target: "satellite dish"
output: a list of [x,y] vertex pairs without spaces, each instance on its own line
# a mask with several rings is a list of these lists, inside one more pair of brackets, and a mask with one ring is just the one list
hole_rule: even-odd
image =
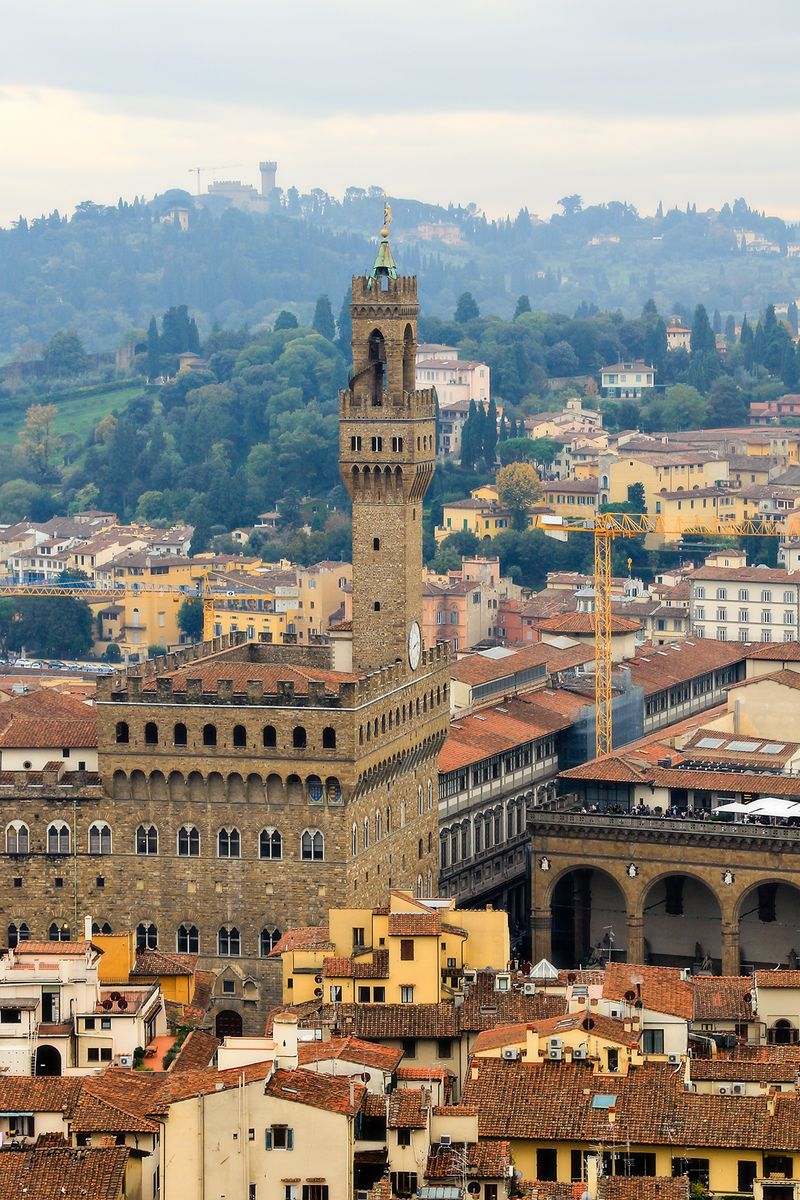
[[118,1001],[118,1009],[122,1011],[126,1010],[128,1007],[128,1001],[124,997],[120,997]]

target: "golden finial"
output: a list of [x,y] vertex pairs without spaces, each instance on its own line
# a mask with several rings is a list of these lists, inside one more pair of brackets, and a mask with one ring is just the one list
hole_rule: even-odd
[[381,235],[382,239],[387,239],[389,234],[389,228],[392,219],[391,206],[385,193],[384,196],[384,224],[381,230]]

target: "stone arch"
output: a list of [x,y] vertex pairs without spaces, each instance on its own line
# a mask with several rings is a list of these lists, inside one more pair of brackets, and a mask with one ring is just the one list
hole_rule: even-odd
[[225,784],[221,773],[216,771],[211,771],[207,777],[207,793],[209,801],[218,802],[223,802],[226,798]]
[[387,359],[385,339],[381,331],[376,327],[371,332],[368,339],[368,365],[371,371],[371,401],[373,406],[381,406],[385,381],[386,363]]
[[229,802],[244,802],[245,798],[245,787],[243,778],[238,772],[234,772],[227,777],[226,786],[226,797]]
[[289,803],[303,803],[304,799],[304,790],[302,781],[299,775],[292,774],[287,777],[286,784],[286,795]]
[[164,802],[168,799],[167,781],[162,771],[158,770],[151,773],[149,780],[150,799],[155,802]]
[[241,1014],[235,1010],[229,1009],[222,1009],[217,1012],[215,1020],[215,1036],[222,1041],[227,1037],[241,1037],[243,1028],[243,1020]]
[[254,773],[250,773],[247,778],[246,787],[247,800],[251,803],[259,803],[264,801],[265,797],[265,786],[264,782],[260,776]]
[[131,784],[125,772],[120,769],[114,772],[112,779],[112,796],[114,799],[127,800],[131,798]]
[[168,787],[169,797],[171,801],[179,801],[183,799],[185,794],[186,786],[184,777],[182,773],[178,771],[174,771],[170,773],[168,780]]
[[328,776],[325,782],[325,794],[327,803],[337,805],[341,803],[342,797],[342,792],[340,782],[338,778],[334,776]]
[[189,796],[192,801],[199,801],[204,799],[205,791],[205,781],[201,773],[197,771],[191,771],[187,780],[187,788]]
[[648,880],[641,898],[642,929],[646,962],[653,965],[712,967],[719,972],[722,960],[722,906],[719,898],[706,880],[694,872],[682,870],[672,871],[667,870]]
[[797,968],[800,962],[800,887],[785,880],[768,877],[754,882],[743,891],[737,902],[734,915],[739,934],[739,949],[741,962],[760,968],[772,968],[778,965]]
[[148,799],[148,794],[147,779],[143,771],[137,769],[132,771],[130,776],[131,796],[132,800],[144,800]]
[[36,1047],[34,1066],[34,1075],[39,1076],[60,1076],[62,1072],[62,1059],[59,1050],[47,1044]]
[[402,382],[403,392],[408,393],[413,391],[416,385],[415,364],[415,354],[414,333],[411,324],[407,323],[404,330],[403,337]]
[[280,776],[276,773],[272,773],[267,777],[266,786],[267,801],[271,804],[282,804],[285,798],[284,791],[283,782]]
[[573,867],[566,868],[551,881],[547,901],[552,923],[552,942],[551,959],[555,965],[566,968],[609,960],[625,961],[627,953],[627,906],[623,888],[611,873],[600,867]]

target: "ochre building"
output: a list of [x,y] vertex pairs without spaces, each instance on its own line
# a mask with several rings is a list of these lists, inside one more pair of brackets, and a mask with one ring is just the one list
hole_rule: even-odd
[[219,990],[220,1032],[260,1029],[257,1000],[280,995],[280,963],[266,958],[286,928],[324,922],[331,904],[368,907],[399,886],[423,897],[437,893],[437,756],[449,727],[449,673],[446,647],[423,650],[421,636],[422,502],[435,465],[435,393],[415,390],[417,280],[398,276],[385,233],[371,274],[353,279],[353,374],[340,399],[340,468],[353,502],[353,640],[337,646],[337,668],[327,644],[288,646],[255,643],[236,633],[132,667],[100,681],[98,696],[99,777],[24,789],[20,779],[0,788],[0,811],[26,853],[3,854],[0,894],[5,927],[24,928],[32,939],[75,936],[85,914],[92,914],[99,932],[134,930],[140,947],[200,954],[201,964],[226,967]]

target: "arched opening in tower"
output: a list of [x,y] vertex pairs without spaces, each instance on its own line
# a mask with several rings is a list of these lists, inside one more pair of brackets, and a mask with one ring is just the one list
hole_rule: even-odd
[[404,333],[403,356],[403,391],[405,395],[415,389],[416,360],[413,331],[411,325],[407,323]]
[[368,345],[368,362],[372,372],[371,383],[371,401],[374,406],[381,406],[383,401],[383,393],[385,388],[386,366],[386,350],[384,337],[379,330],[375,329],[370,335]]

